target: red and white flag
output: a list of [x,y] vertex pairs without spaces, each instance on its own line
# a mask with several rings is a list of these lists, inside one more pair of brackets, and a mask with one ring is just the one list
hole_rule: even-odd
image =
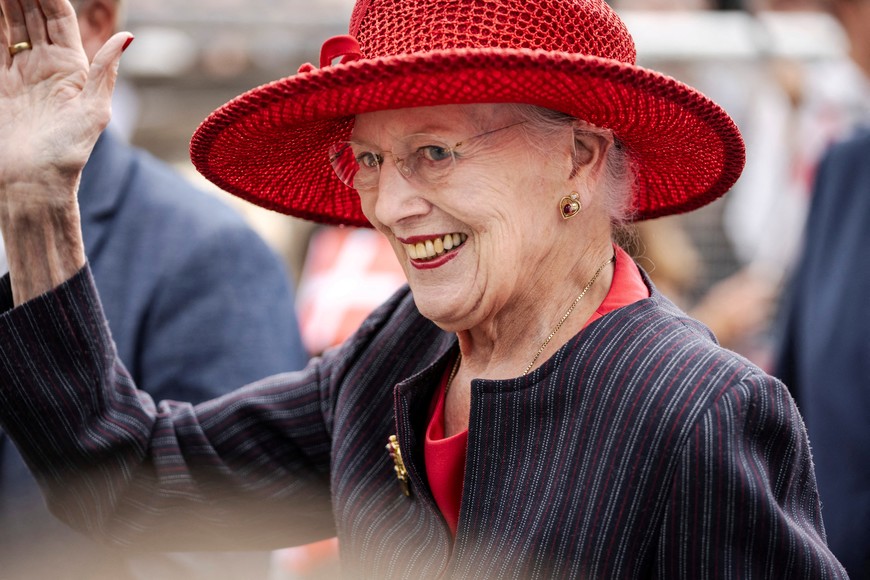
[[311,239],[297,294],[297,308],[303,341],[310,354],[318,354],[327,348],[341,343],[356,330],[365,318],[407,281],[389,242],[375,230],[329,227],[317,231]]

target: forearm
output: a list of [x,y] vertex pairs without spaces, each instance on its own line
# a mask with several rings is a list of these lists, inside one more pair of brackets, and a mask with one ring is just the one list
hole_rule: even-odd
[[[16,444],[42,488],[51,510],[69,525],[96,537],[148,550],[261,549],[316,540],[334,534],[329,492],[330,435],[324,420],[319,369],[276,377],[195,409],[184,403],[165,403],[156,408],[135,387],[114,353],[114,344],[87,267],[52,292],[0,315],[0,344],[4,345],[0,365],[0,425]],[[0,286],[0,307],[9,309],[8,287]],[[258,417],[256,424],[245,423],[252,417]]]
[[[74,193],[78,181],[69,179],[62,183],[25,184],[19,183],[8,186],[0,199],[4,200],[0,205],[0,223],[8,260],[14,303],[19,305],[54,288],[71,277],[84,266],[85,258],[78,207]],[[46,199],[63,200],[46,202]]]

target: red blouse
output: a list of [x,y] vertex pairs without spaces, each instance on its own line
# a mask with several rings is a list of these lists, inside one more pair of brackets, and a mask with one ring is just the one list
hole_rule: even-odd
[[[429,421],[424,444],[424,455],[426,472],[434,498],[454,535],[457,530],[467,447],[468,434],[467,430],[450,437],[444,437],[444,392],[452,365],[448,365],[439,387],[435,393],[429,416]],[[649,291],[643,281],[637,266],[627,253],[615,245],[616,262],[612,284],[603,302],[584,324],[584,328],[592,322],[612,311],[642,299],[649,298]]]

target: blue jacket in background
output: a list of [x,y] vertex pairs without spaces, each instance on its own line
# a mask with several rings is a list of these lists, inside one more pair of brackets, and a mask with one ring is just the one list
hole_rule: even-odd
[[833,146],[821,164],[817,176],[805,233],[805,247],[796,268],[786,301],[776,372],[791,389],[805,418],[813,452],[824,519],[830,548],[845,566],[853,580],[870,579],[870,132],[865,132],[849,141]]

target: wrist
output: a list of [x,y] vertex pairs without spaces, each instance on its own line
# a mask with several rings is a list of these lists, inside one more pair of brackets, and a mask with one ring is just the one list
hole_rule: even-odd
[[25,175],[23,171],[15,174],[6,171],[0,180],[0,212],[17,213],[28,211],[39,213],[47,209],[55,210],[69,209],[77,212],[77,192],[82,171],[63,171],[56,168],[33,175]]
[[31,192],[30,196],[23,198],[5,198],[0,201],[0,229],[3,235],[15,304],[21,304],[54,288],[69,279],[85,265],[84,244],[82,238],[77,200],[73,197],[65,200],[50,196],[41,200],[47,194]]

